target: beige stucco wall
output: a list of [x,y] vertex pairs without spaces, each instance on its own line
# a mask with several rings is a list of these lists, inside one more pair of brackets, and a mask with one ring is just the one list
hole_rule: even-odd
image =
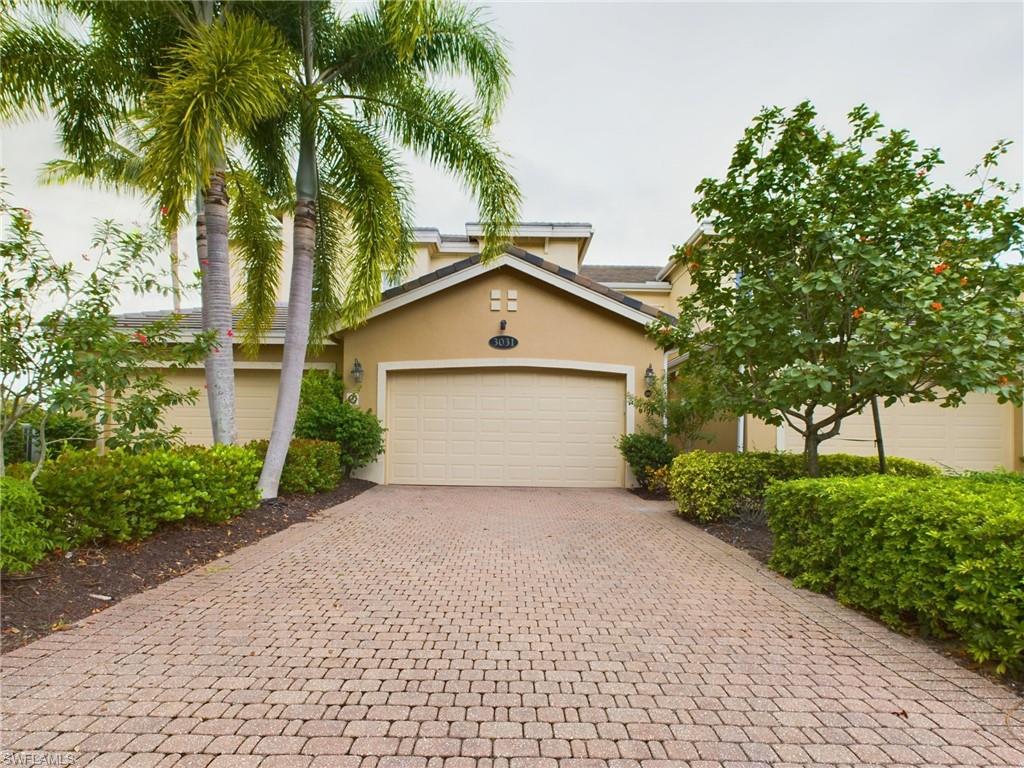
[[[644,326],[508,268],[501,268],[379,316],[359,328],[345,332],[342,339],[343,356],[340,370],[345,372],[347,386],[355,388],[349,372],[356,357],[366,370],[360,393],[360,407],[377,410],[377,364],[383,362],[418,360],[535,358],[628,365],[634,367],[637,386],[642,386],[644,372],[649,364],[660,372],[663,355],[644,334]],[[491,289],[518,291],[518,311],[490,311]],[[499,333],[500,319],[508,320],[507,334],[517,337],[519,344],[514,350],[495,350],[488,345],[489,338]]]
[[[281,345],[263,345],[255,356],[243,355],[239,347],[235,347],[235,361],[236,425],[239,443],[269,438],[276,402],[280,373]],[[200,394],[195,404],[172,407],[164,413],[164,425],[181,427],[183,440],[188,444],[209,445],[213,442],[203,367],[163,371],[167,383],[175,390],[183,393],[193,389]],[[339,347],[331,344],[318,353],[307,355],[307,367],[335,371],[341,354]]]

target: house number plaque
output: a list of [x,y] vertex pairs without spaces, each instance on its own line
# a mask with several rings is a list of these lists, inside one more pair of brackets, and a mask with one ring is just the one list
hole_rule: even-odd
[[519,343],[516,337],[505,335],[498,335],[490,338],[488,343],[492,348],[499,349],[514,349]]

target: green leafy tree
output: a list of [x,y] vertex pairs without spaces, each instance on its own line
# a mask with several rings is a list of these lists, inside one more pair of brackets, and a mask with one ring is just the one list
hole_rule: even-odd
[[130,334],[116,328],[112,311],[125,289],[140,294],[166,291],[150,270],[153,258],[162,249],[160,234],[126,231],[107,221],[100,225],[90,251],[81,257],[89,262],[89,270],[82,272],[74,264],[58,262],[51,256],[32,227],[28,211],[12,208],[5,198],[0,199],[0,215],[10,223],[0,247],[0,296],[5,310],[0,317],[0,476],[3,472],[3,441],[18,438],[16,431],[27,418],[36,430],[40,454],[33,478],[48,454],[47,424],[70,414],[104,426],[109,433],[108,445],[136,448],[169,442],[178,432],[162,427],[162,413],[168,407],[196,401],[196,391],[179,392],[168,385],[158,369],[183,367],[203,358],[213,341],[203,334],[191,341],[179,342],[176,330],[177,316],[156,321]]
[[[280,116],[261,121],[244,142],[261,184],[278,199],[290,199],[294,214],[293,255],[286,335],[275,418],[260,486],[264,496],[274,497],[294,428],[307,346],[319,342],[341,322],[357,324],[379,300],[383,275],[398,280],[410,265],[410,209],[406,175],[397,153],[405,150],[426,157],[461,180],[477,198],[485,231],[483,256],[486,260],[498,254],[518,216],[519,191],[490,135],[489,127],[506,93],[509,73],[502,40],[486,25],[479,10],[453,3],[398,0],[342,16],[330,2],[255,3],[244,6],[277,29],[293,51],[293,77],[286,90],[288,106]],[[249,272],[246,287],[247,335],[256,335],[270,321],[269,289],[276,286],[277,262]],[[475,100],[465,100],[440,85],[439,80],[452,75],[466,75],[475,87]]]
[[677,347],[692,374],[718,376],[729,411],[752,414],[774,424],[788,423],[802,435],[809,474],[817,476],[819,443],[837,435],[844,418],[862,411],[876,396],[889,405],[901,399],[959,405],[970,391],[992,392],[1001,400],[1021,404],[1021,373],[1024,368],[1024,270],[1003,257],[1024,245],[1024,209],[1012,207],[1016,189],[992,175],[1007,145],[1000,142],[969,175],[974,187],[964,192],[931,179],[941,161],[938,150],[921,150],[905,130],[886,130],[877,115],[860,106],[849,114],[850,135],[843,140],[816,125],[814,107],[805,102],[788,113],[779,108],[763,109],[738,143],[725,179],[702,180],[693,213],[710,223],[715,234],[694,250],[680,249],[675,256],[687,265],[696,290],[680,301],[679,325],[656,330],[666,347]]

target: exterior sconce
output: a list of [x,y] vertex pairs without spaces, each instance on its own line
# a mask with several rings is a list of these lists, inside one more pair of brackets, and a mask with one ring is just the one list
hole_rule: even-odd
[[353,380],[357,385],[362,383],[364,375],[364,370],[362,364],[357,357],[354,361],[352,368],[350,372]]
[[644,376],[644,380],[647,388],[650,389],[654,386],[656,379],[656,375],[652,364],[649,364],[645,372]]
[[500,322],[500,331],[503,332],[506,330],[507,326],[507,320],[503,319]]

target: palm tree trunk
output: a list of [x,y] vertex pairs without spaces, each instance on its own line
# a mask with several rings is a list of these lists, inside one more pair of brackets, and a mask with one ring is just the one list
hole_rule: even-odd
[[180,260],[179,241],[179,234],[177,228],[169,235],[172,301],[173,308],[175,312],[179,312],[181,308],[181,287],[179,271]]
[[298,408],[310,328],[314,255],[315,251],[317,216],[316,189],[317,191],[314,126],[304,125],[301,130],[296,188],[297,198],[293,224],[293,257],[286,329],[279,389],[271,435],[259,483],[262,498],[277,497],[280,478],[292,437]]
[[205,370],[214,444],[232,444],[236,441],[234,383],[232,310],[228,242],[228,202],[223,168],[218,168],[211,176],[203,201],[206,241],[206,255],[203,267],[203,310],[204,330],[216,332],[216,344],[205,360]]

